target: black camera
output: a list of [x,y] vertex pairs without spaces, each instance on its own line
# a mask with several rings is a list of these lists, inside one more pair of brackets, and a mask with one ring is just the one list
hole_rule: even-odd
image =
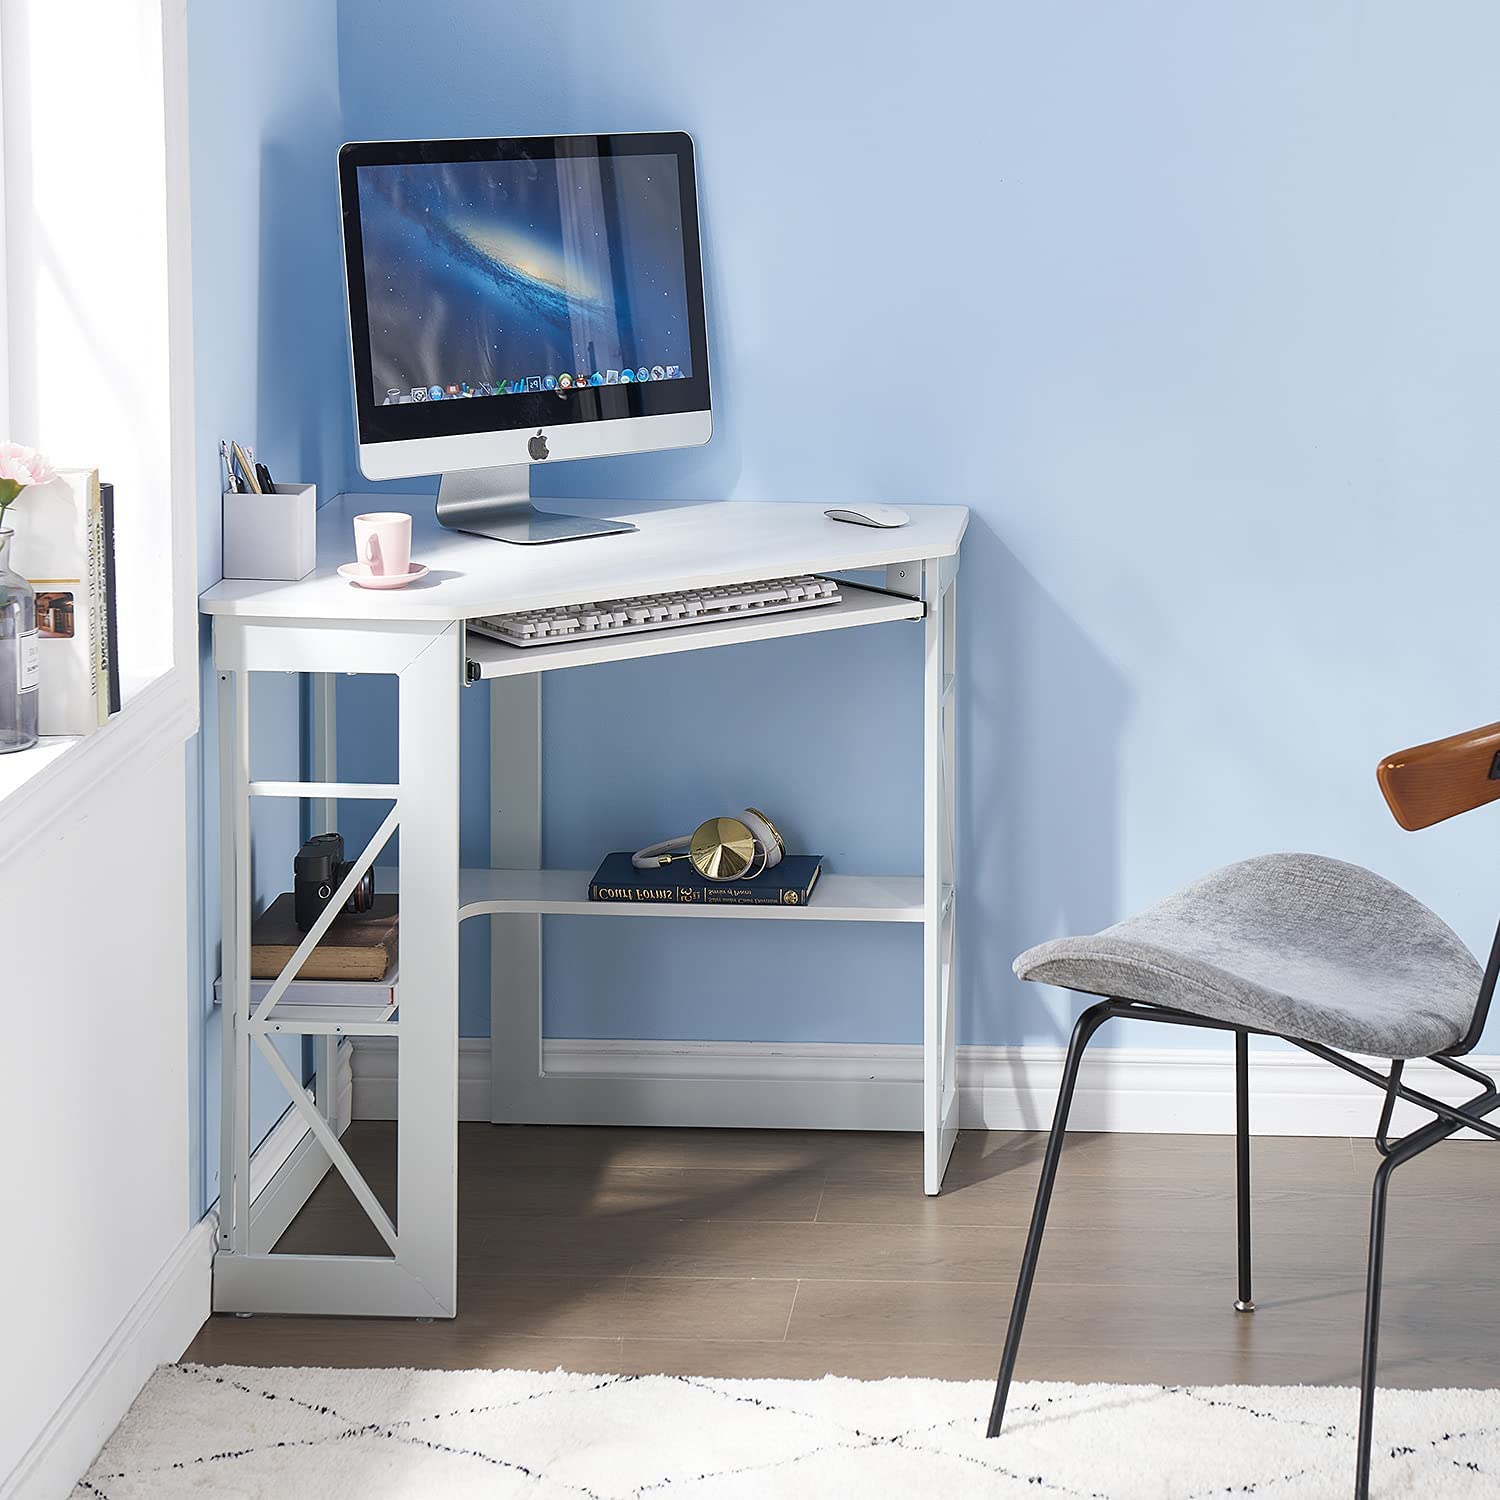
[[[351,868],[351,862],[344,860],[344,841],[339,833],[331,832],[316,836],[306,842],[294,859],[294,900],[295,918],[298,929],[305,932],[310,930]],[[374,901],[374,873],[372,867],[358,882],[343,910],[348,914],[371,911]]]

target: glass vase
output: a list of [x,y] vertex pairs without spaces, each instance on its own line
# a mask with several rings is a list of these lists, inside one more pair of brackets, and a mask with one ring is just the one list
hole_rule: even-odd
[[35,593],[30,584],[12,569],[11,560],[12,531],[0,529],[0,754],[24,750],[36,744],[38,736],[39,641]]

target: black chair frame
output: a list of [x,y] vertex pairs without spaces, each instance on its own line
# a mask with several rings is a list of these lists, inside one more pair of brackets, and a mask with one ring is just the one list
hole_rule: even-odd
[[[1500,929],[1496,932],[1473,1020],[1467,1033],[1451,1050],[1428,1059],[1478,1084],[1482,1091],[1460,1105],[1449,1105],[1402,1083],[1403,1061],[1395,1060],[1385,1075],[1323,1044],[1292,1037],[1281,1038],[1383,1091],[1385,1097],[1374,1142],[1382,1158],[1375,1172],[1372,1193],[1354,1500],[1368,1500],[1388,1187],[1393,1170],[1465,1127],[1500,1141],[1500,1127],[1485,1118],[1500,1107],[1500,1092],[1491,1078],[1456,1059],[1478,1043],[1500,971]],[[1071,1036],[1024,1252],[986,1436],[1000,1435],[1080,1064],[1090,1040],[1108,1019],[1119,1017],[1231,1032],[1235,1035],[1237,1170],[1238,1312],[1252,1312],[1249,1096],[1249,1036],[1272,1034],[1151,1003],[1111,998],[1102,1000],[1082,1012]],[[1436,1118],[1393,1142],[1388,1134],[1396,1101],[1404,1100],[1431,1112]]]

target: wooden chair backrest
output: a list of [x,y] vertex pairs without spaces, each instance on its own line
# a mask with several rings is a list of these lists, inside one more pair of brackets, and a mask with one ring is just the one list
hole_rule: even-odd
[[1389,755],[1377,768],[1377,781],[1395,819],[1404,828],[1412,832],[1500,799],[1500,724],[1491,724]]

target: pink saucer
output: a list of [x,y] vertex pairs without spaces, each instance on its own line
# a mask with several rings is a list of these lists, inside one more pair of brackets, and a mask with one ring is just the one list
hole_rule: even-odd
[[357,586],[372,589],[396,589],[427,576],[428,567],[412,562],[407,573],[387,575],[373,573],[369,564],[362,562],[350,562],[339,566],[337,570],[338,574]]

